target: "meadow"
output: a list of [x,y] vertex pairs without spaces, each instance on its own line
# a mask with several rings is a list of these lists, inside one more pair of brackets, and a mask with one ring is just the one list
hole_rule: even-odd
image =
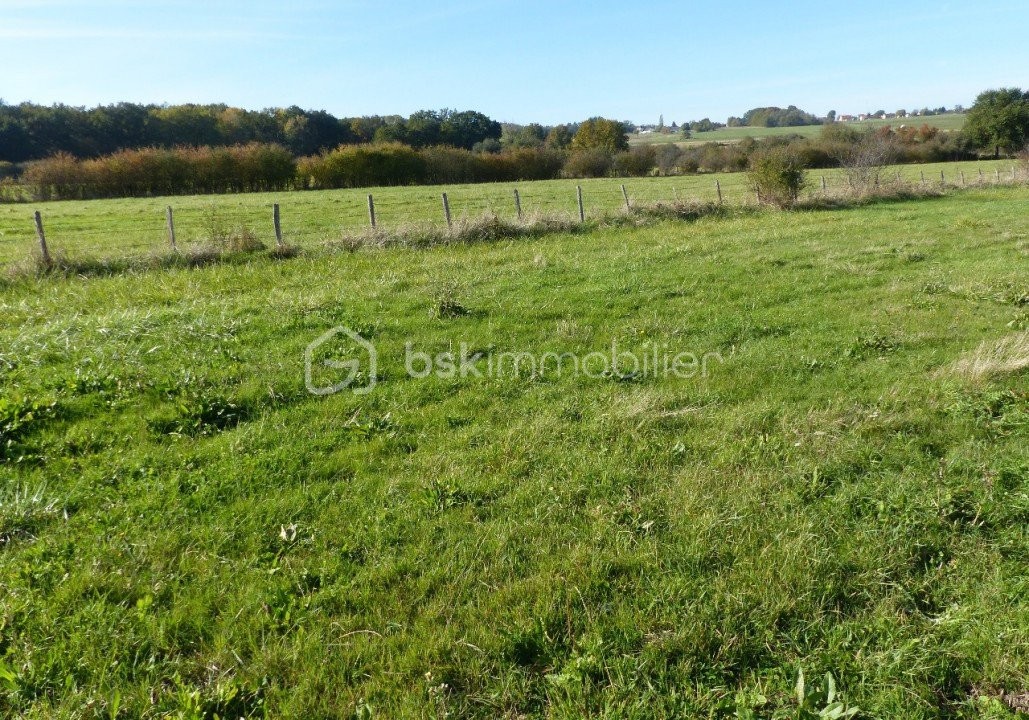
[[[717,201],[716,182],[720,185],[726,205],[744,205],[756,203],[744,173],[715,173],[668,177],[559,180],[518,183],[389,187],[314,191],[0,204],[0,271],[27,260],[37,246],[32,211],[40,210],[50,247],[72,258],[86,257],[104,259],[134,257],[167,251],[166,207],[173,206],[178,246],[185,248],[209,244],[212,236],[246,228],[265,244],[274,244],[272,205],[279,202],[285,243],[313,250],[368,225],[367,195],[373,194],[379,226],[391,231],[406,226],[444,223],[441,194],[447,192],[454,220],[475,220],[491,213],[510,220],[516,217],[514,192],[517,188],[524,215],[577,218],[576,186],[582,186],[587,219],[617,212],[625,205],[620,186],[625,185],[631,202],[639,205],[668,204],[680,200]],[[960,185],[962,172],[968,185],[1011,180],[1014,162],[1002,160],[894,166],[883,175],[891,179],[898,174],[904,181],[940,185],[941,171],[947,185]],[[806,198],[820,194],[822,176],[830,192],[839,192],[848,183],[842,170],[810,170]]]
[[[1029,697],[1029,284],[1029,188],[1018,186],[953,189],[940,197],[839,209],[780,212],[735,206],[695,221],[629,222],[499,242],[333,252],[318,245],[364,217],[364,191],[42,204],[54,245],[75,254],[145,253],[163,241],[163,206],[181,208],[183,238],[213,204],[231,217],[269,223],[271,201],[282,201],[284,226],[307,251],[286,260],[255,252],[210,265],[94,275],[7,276],[0,289],[0,714],[13,717],[603,718],[1010,718]],[[613,345],[640,356],[673,351],[711,359],[704,372],[687,377],[617,371],[592,376],[528,371],[414,378],[406,369],[407,344],[421,352],[605,354]],[[305,390],[305,347],[339,325],[373,342],[378,360],[373,391],[316,396]],[[382,216],[437,214],[440,188],[375,189]],[[32,245],[29,205],[0,207],[2,259],[16,262]],[[627,182],[655,195],[713,193],[713,176]],[[574,213],[574,181],[523,187],[528,202]],[[619,181],[582,182],[588,201],[613,210],[621,202]],[[475,188],[486,208],[509,213],[510,187]],[[449,188],[458,213],[465,209],[462,188]]]
[[[756,139],[787,136],[818,137],[821,133],[823,126],[819,125],[792,127],[724,127],[712,131],[695,133],[689,140],[683,140],[680,135],[655,133],[642,135],[636,134],[630,136],[630,145],[674,143],[682,145],[698,144],[708,142],[736,142],[748,137]],[[919,127],[924,124],[947,131],[960,130],[964,125],[966,115],[959,113],[949,113],[941,115],[885,119],[871,119],[840,124],[860,131],[888,126],[895,128],[905,125]]]

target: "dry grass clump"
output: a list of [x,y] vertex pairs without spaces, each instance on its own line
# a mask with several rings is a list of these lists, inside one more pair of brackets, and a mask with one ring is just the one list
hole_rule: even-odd
[[974,351],[959,358],[949,369],[952,374],[964,377],[975,382],[1020,372],[1029,368],[1029,332],[1020,332],[992,341],[984,341]]
[[505,219],[495,214],[488,214],[479,218],[459,219],[449,227],[431,223],[407,223],[389,229],[377,228],[346,232],[337,240],[332,241],[325,246],[330,249],[348,252],[354,252],[364,247],[398,247],[421,248],[444,245],[489,243],[507,239],[535,237],[564,232],[576,232],[597,226],[589,223],[584,225],[569,217],[539,214],[530,215],[520,220]]

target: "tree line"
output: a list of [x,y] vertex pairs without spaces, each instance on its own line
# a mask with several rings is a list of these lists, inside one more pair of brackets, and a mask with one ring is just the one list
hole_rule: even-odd
[[[449,144],[414,145],[381,137],[370,143],[346,144],[299,158],[280,144],[255,142],[224,147],[199,146],[153,147],[123,150],[93,158],[80,158],[62,151],[47,158],[26,163],[17,186],[9,178],[8,189],[27,188],[35,199],[47,200],[306,189],[347,188],[386,185],[441,184],[553,179],[571,173],[581,176],[604,174],[611,168],[611,158],[630,155],[624,124],[594,117],[575,126],[574,134],[565,126],[558,132],[547,131],[540,145],[512,144],[492,152]],[[425,132],[424,126],[413,126],[413,132]]]
[[407,116],[336,117],[323,110],[304,110],[296,106],[252,111],[220,104],[208,105],[189,104],[164,106],[121,103],[87,109],[62,105],[46,106],[29,103],[11,105],[0,102],[0,161],[19,163],[66,153],[78,158],[94,158],[130,149],[245,145],[255,143],[282,145],[296,157],[314,154],[346,144],[399,141],[416,148],[440,144],[469,149],[485,141],[501,139],[501,124],[476,111],[426,110]]
[[[308,144],[290,145],[272,137],[231,144],[152,145],[81,157],[63,149],[18,167],[0,162],[0,197],[25,197],[24,188],[37,199],[89,198],[298,189],[348,188],[381,185],[441,184],[616,176],[668,175],[746,170],[765,149],[782,146],[805,168],[844,166],[858,152],[869,152],[889,163],[974,159],[982,148],[994,154],[1016,152],[1029,141],[1029,93],[1013,88],[982,93],[969,113],[965,131],[945,133],[929,125],[860,130],[844,124],[826,123],[817,137],[786,136],[729,143],[651,145],[629,148],[626,123],[602,118],[553,127],[502,125],[477,112],[431,111],[364,126],[362,139],[313,130]],[[214,118],[228,127],[224,106],[201,106],[212,112],[192,116]],[[261,125],[255,118],[278,116],[269,112],[252,114],[250,129]],[[351,119],[348,132],[356,133],[355,127],[370,118]],[[347,122],[324,122],[338,131]],[[303,127],[286,120],[283,129]],[[250,130],[234,139],[248,139]]]

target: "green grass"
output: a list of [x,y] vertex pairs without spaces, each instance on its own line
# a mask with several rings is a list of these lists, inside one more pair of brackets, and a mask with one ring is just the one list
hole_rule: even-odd
[[[880,718],[1013,718],[1001,695],[1029,690],[1029,376],[1013,361],[974,375],[960,361],[1019,345],[1028,326],[1026,187],[972,189],[936,199],[836,211],[766,212],[468,246],[305,254],[285,262],[258,257],[200,268],[10,282],[0,288],[0,433],[0,714],[22,717],[547,717],[552,718],[803,717],[793,691],[799,668],[810,682],[831,672],[845,705]],[[482,352],[605,352],[615,340],[621,350],[717,353],[706,377],[509,375],[413,379],[404,370],[405,343],[434,354],[466,344]],[[304,388],[304,349],[313,340],[339,324],[358,330],[378,347],[378,386],[368,395],[312,396]],[[95,203],[113,219],[112,243],[160,201]],[[826,705],[824,697],[805,700],[806,713]]]
[[[715,183],[720,183],[725,201],[730,204],[754,203],[744,172],[673,177],[543,181],[514,184],[482,184],[430,187],[408,187],[90,201],[72,201],[0,205],[0,268],[24,261],[38,248],[31,212],[41,210],[50,249],[72,258],[113,259],[167,252],[165,211],[168,204],[174,207],[177,242],[181,249],[209,244],[213,229],[250,229],[265,245],[273,246],[272,204],[280,203],[285,242],[301,247],[316,248],[368,225],[367,194],[374,195],[379,226],[390,229],[413,224],[443,224],[441,193],[447,191],[455,219],[477,219],[490,212],[506,218],[515,218],[513,189],[519,189],[524,215],[556,215],[577,219],[576,184],[583,187],[585,208],[588,218],[614,212],[624,205],[620,185],[625,185],[633,203],[646,204],[692,198],[710,201],[717,199]],[[995,182],[998,169],[1002,181],[1010,179],[1011,160],[898,166],[889,172],[899,172],[904,179],[938,181],[942,170],[949,185],[958,183],[962,171],[968,183],[978,182],[981,169],[986,183]],[[824,175],[829,189],[842,187],[847,181],[839,170],[810,170],[808,197],[820,192],[820,178]]]
[[[708,132],[696,133],[688,140],[682,140],[680,135],[655,133],[644,135],[630,135],[630,145],[676,143],[682,145],[695,144],[707,142],[736,142],[748,137],[756,139],[792,135],[798,135],[804,137],[818,137],[822,130],[822,125],[774,128],[754,127],[727,127]],[[966,114],[947,114],[934,116],[885,119],[872,119],[864,121],[847,123],[846,126],[860,130],[883,127],[888,125],[896,128],[902,125],[913,125],[919,127],[924,123],[947,131],[960,130],[964,125]]]

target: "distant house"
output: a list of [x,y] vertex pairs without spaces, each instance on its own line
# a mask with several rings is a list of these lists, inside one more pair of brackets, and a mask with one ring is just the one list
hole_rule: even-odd
[[858,119],[859,121],[863,121],[868,120],[871,116],[863,113],[858,115]]
[[845,115],[838,116],[837,120],[840,122],[852,122],[856,119],[853,115],[849,115],[845,114]]

